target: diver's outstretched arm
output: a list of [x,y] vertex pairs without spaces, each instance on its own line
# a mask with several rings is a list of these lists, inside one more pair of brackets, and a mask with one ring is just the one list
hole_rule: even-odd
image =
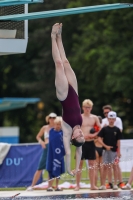
[[82,147],[77,147],[76,150],[76,165],[75,170],[72,171],[71,168],[71,148],[70,144],[72,132],[72,128],[67,124],[63,121],[62,122],[63,137],[63,141],[66,155],[66,170],[70,175],[74,176],[75,174],[76,173],[77,173],[79,169],[79,165],[81,160],[82,151]]
[[78,172],[81,159],[82,153],[82,146],[78,147],[76,149],[76,164],[75,173],[77,173]]
[[72,128],[66,123],[63,121],[62,122],[63,137],[63,141],[66,155],[66,170],[70,175],[71,173],[71,151],[70,144],[72,132]]

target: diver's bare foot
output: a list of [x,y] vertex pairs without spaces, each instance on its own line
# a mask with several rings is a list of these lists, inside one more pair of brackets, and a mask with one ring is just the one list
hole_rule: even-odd
[[59,23],[55,23],[57,24],[54,24],[52,28],[51,35],[52,38],[56,38],[59,30]]
[[61,24],[60,22],[58,31],[57,36],[60,37],[61,37],[62,31],[62,22]]
[[98,187],[94,186],[95,187],[91,187],[90,190],[98,190]]

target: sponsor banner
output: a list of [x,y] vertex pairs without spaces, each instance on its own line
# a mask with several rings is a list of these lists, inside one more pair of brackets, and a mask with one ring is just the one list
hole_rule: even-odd
[[[38,144],[18,144],[16,145],[12,145],[8,153],[3,162],[0,166],[0,187],[25,187],[30,186],[35,172],[37,170],[42,151],[42,147]],[[121,168],[122,172],[130,172],[133,166],[133,140],[121,140],[121,158],[119,163]],[[42,181],[42,177],[41,177],[37,184],[41,183]]]
[[[35,172],[37,169],[41,155],[42,151],[42,149],[41,145],[36,144],[30,145],[32,144],[25,144],[23,145],[17,145],[11,146],[11,147],[8,153],[3,162],[0,166],[0,187],[25,187],[30,186]],[[38,182],[39,183],[43,182],[42,181],[42,176]]]
[[121,154],[120,165],[122,172],[131,172],[131,170],[133,166],[133,140],[131,139],[127,139],[129,140],[121,140]]

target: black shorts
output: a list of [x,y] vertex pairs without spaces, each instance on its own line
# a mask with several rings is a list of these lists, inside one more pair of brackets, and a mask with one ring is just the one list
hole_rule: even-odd
[[99,157],[101,157],[103,152],[103,148],[102,147],[98,147],[96,146],[95,148],[98,153]]
[[83,159],[88,160],[95,160],[96,159],[95,146],[94,141],[86,141],[82,146],[82,155],[81,160],[85,160]]

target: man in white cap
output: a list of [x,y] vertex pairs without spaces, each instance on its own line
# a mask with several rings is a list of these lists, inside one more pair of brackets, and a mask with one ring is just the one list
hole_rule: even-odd
[[[110,111],[112,111],[112,106],[110,105],[104,105],[102,108],[104,116],[106,117],[102,119],[102,122],[101,127],[107,126],[109,124],[107,116]],[[125,184],[122,179],[122,174],[121,169],[119,164],[119,162],[117,166],[118,170],[117,168],[118,179],[119,181],[118,185],[120,188],[124,186]],[[108,178],[108,183],[106,184],[106,188],[109,189],[113,188],[112,181],[112,169],[109,169],[108,172],[108,176],[107,174]],[[122,133],[123,130],[123,126],[121,118],[117,116],[115,121],[114,125],[119,128]]]
[[105,185],[108,168],[113,168],[114,176],[114,184],[113,189],[116,190],[118,189],[117,182],[117,165],[118,163],[116,161],[117,158],[120,158],[121,155],[120,150],[120,139],[122,138],[122,134],[119,128],[115,126],[114,125],[117,116],[116,113],[117,112],[111,111],[108,114],[107,118],[108,118],[109,125],[106,126],[101,129],[98,135],[98,139],[99,141],[102,145],[104,149],[103,158],[103,169],[104,167],[103,181],[102,179],[103,183],[101,187],[100,185],[100,190],[104,190],[106,189],[106,185]]

